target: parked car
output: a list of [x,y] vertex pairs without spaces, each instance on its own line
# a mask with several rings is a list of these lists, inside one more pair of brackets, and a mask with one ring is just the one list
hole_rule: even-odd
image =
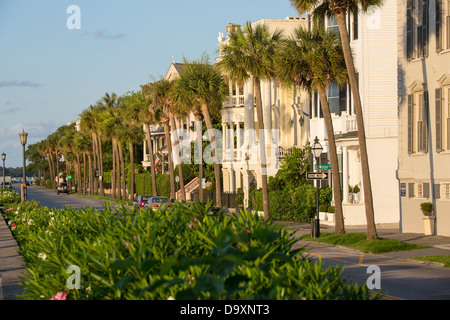
[[57,194],[62,193],[69,193],[69,188],[67,184],[68,183],[62,182],[58,184],[57,189]]
[[151,195],[140,195],[136,201],[137,204],[140,208],[144,208],[146,205],[148,201],[151,197],[155,197]]
[[172,203],[170,199],[167,197],[155,196],[153,196],[149,198],[145,206],[143,207],[148,208],[156,209],[160,207],[166,207],[170,208],[172,207]]

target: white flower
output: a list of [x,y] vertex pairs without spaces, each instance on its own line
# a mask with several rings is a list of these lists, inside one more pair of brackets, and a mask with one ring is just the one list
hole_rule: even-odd
[[19,211],[16,210],[15,213],[15,215],[19,215]]
[[28,225],[34,225],[34,221],[35,220],[32,219],[28,220]]
[[41,260],[46,260],[47,257],[46,254],[41,252],[41,253],[38,254],[38,258],[43,259]]

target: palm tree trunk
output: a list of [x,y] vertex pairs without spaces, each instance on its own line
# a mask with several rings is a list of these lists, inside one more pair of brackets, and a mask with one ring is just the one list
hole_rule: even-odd
[[104,196],[104,192],[103,175],[103,161],[102,146],[102,142],[100,137],[97,133],[96,135],[97,137],[98,151],[98,155],[99,177],[99,182],[100,192],[101,196]]
[[197,145],[199,164],[199,189],[198,187],[199,193],[199,202],[203,204],[203,193],[204,195],[202,183],[203,179],[203,166],[202,151],[203,153],[202,146],[202,131],[201,118],[200,114],[196,113],[195,117],[196,121],[196,126],[199,126],[200,128],[195,127],[195,129],[197,133]]
[[57,181],[56,183],[58,186],[59,182],[59,162],[58,151],[55,147],[55,151],[56,165],[56,177]]
[[331,114],[329,108],[326,92],[323,88],[317,88],[322,108],[324,119],[328,140],[328,145],[329,153],[332,169],[333,190],[335,202],[335,234],[345,234],[344,223],[342,206],[341,189],[341,184],[339,170],[334,132]]
[[92,160],[91,153],[88,154],[89,174],[89,195],[93,195],[94,194],[93,189],[94,184],[93,181],[93,175]]
[[[214,167],[215,177],[216,200],[216,206],[220,208],[222,207],[222,193],[221,182],[220,167],[217,146],[214,134],[211,137],[211,142],[213,150]],[[213,126],[209,111],[209,110],[206,104],[202,104],[202,111],[208,131],[212,132]]]
[[170,197],[171,199],[175,199],[175,188],[174,171],[174,167],[172,157],[172,147],[170,138],[169,125],[168,121],[164,121],[164,129],[166,142],[168,150],[169,171],[170,177]]
[[349,80],[354,102],[354,106],[356,115],[358,138],[360,150],[364,197],[367,225],[367,239],[378,239],[375,223],[373,201],[367,150],[363,114],[356,74],[350,44],[349,38],[346,26],[345,15],[345,11],[340,13],[336,14],[337,21],[339,29]]
[[254,89],[256,105],[257,118],[258,122],[259,140],[260,163],[261,169],[262,190],[263,202],[264,218],[265,220],[269,219],[269,207],[270,209],[268,193],[267,173],[266,152],[265,137],[262,107],[260,78],[253,76],[254,84]]
[[50,178],[53,183],[54,183],[55,179],[54,181],[53,171],[52,164],[51,156],[49,155],[47,155],[47,157],[49,168]]
[[150,160],[151,168],[152,191],[152,194],[156,196],[157,194],[156,178],[155,165],[153,150],[151,141],[151,137],[150,128],[149,124],[145,124],[144,129],[145,127],[145,131]]
[[83,194],[86,194],[86,185],[87,187],[86,180],[86,153],[83,153],[83,175],[84,179],[83,184]]
[[135,178],[134,167],[134,153],[133,142],[129,140],[130,161],[130,190],[129,199],[132,203],[134,200],[134,182]]
[[[93,167],[94,173],[96,172],[97,168],[97,153],[98,155],[96,140],[95,134],[96,133],[92,132],[92,138],[93,156]],[[98,188],[98,184],[97,177],[93,177],[94,181],[93,182],[93,194],[97,195]]]
[[115,144],[114,149],[115,147],[116,168],[116,183],[115,183],[117,191],[117,198],[120,199],[122,198],[121,183],[121,179],[120,160],[119,153],[118,144],[117,140],[115,140]]
[[119,156],[121,165],[122,185],[122,191],[123,189],[122,196],[122,200],[125,201],[126,201],[126,192],[127,194],[126,185],[125,164],[123,154],[122,145],[123,144],[119,143],[118,148],[119,152]]
[[116,199],[116,163],[115,144],[115,138],[113,138],[111,139],[112,147],[112,162],[111,181],[111,188],[112,198]]
[[[181,200],[185,202],[186,200],[185,190],[184,185],[184,180],[183,175],[182,164],[181,160],[179,156],[179,152],[178,148],[176,148],[177,152],[176,157],[178,164],[178,172],[180,187],[180,192]],[[172,132],[174,132],[177,140],[172,142],[172,146],[177,146],[179,143],[178,138],[177,129],[174,117],[172,113],[170,113],[169,116]],[[173,149],[172,147],[172,151],[173,153]]]

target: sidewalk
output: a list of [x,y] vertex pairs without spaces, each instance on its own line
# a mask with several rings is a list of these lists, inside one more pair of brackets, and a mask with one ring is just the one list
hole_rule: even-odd
[[19,284],[21,281],[20,276],[26,271],[25,267],[25,263],[22,256],[18,253],[19,247],[8,226],[2,214],[0,212],[0,300],[21,300],[18,296],[23,293],[23,287]]
[[[431,248],[419,249],[404,251],[400,251],[385,253],[382,254],[403,259],[407,259],[413,257],[439,255],[450,255],[450,237],[442,236],[429,236],[418,233],[400,233],[399,224],[376,224],[377,233],[379,238],[401,241],[407,243],[421,245],[432,246]],[[282,226],[294,231],[296,237],[305,234],[310,234],[311,227],[309,223],[302,223],[282,221],[278,221]],[[366,233],[366,228],[365,224],[360,226],[344,226],[347,233],[353,232],[362,233]],[[322,233],[326,232],[330,233],[334,233],[334,226],[326,225],[321,224],[320,229]]]

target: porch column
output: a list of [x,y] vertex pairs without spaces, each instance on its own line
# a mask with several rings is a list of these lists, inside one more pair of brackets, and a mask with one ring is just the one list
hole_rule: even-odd
[[343,177],[343,203],[345,204],[349,203],[349,186],[348,167],[348,150],[347,146],[343,146],[341,147],[342,151]]
[[229,192],[236,192],[236,188],[235,179],[236,173],[234,169],[232,168],[230,168],[229,173],[230,171],[229,178]]
[[243,170],[243,179],[242,183],[244,195],[244,208],[247,208],[249,205],[249,175],[248,170]]
[[225,162],[228,160],[227,155],[227,144],[226,135],[227,125],[228,124],[224,123],[222,125],[222,148],[223,162]]
[[238,162],[241,161],[242,157],[241,152],[242,151],[241,146],[241,137],[240,122],[237,121],[235,124],[236,124],[237,142],[237,152],[236,159]]

